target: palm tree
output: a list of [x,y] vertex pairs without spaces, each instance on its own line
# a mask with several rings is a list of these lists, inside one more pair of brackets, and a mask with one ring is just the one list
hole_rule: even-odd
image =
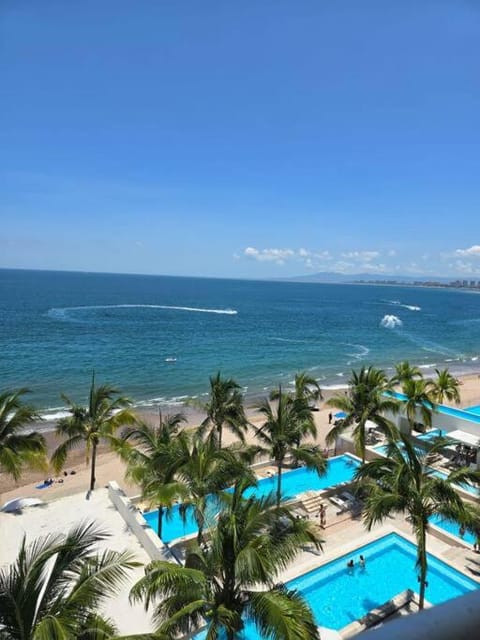
[[10,475],[18,482],[23,468],[28,465],[40,468],[46,468],[46,445],[43,436],[37,432],[23,433],[23,429],[41,419],[34,408],[22,402],[22,396],[28,393],[27,389],[23,388],[16,391],[5,391],[0,396],[0,470]]
[[[190,441],[186,440],[182,441],[184,463],[179,467],[177,476],[184,489],[184,499],[180,507],[180,513],[185,518],[188,512],[192,511],[198,527],[197,540],[199,545],[203,540],[204,527],[209,525],[209,518],[213,517],[219,499],[224,490],[242,477],[253,483],[255,482],[255,475],[248,466],[241,452],[230,448],[218,449],[215,442],[210,438],[204,441],[198,433],[191,436]],[[246,460],[251,461],[247,454]]]
[[185,416],[181,413],[163,417],[160,412],[158,428],[143,423],[138,426],[127,429],[118,443],[114,446],[127,463],[127,476],[141,487],[142,499],[147,501],[158,509],[158,522],[157,531],[158,537],[162,538],[163,517],[173,506],[177,500],[187,495],[186,489],[182,483],[177,480],[175,475],[181,465],[185,463],[185,441],[187,437],[185,432],[179,433],[180,426],[187,421]]
[[221,637],[231,640],[238,638],[247,620],[253,622],[263,635],[281,640],[319,640],[319,633],[312,612],[299,593],[275,582],[277,577],[296,557],[302,544],[313,543],[317,548],[321,548],[318,526],[307,520],[296,520],[287,508],[273,509],[275,502],[274,496],[245,499],[241,496],[249,484],[238,482],[229,503],[219,515],[217,525],[211,532],[209,547],[195,545],[188,550],[184,567],[164,561],[155,561],[146,567],[146,575],[131,590],[131,600],[145,602],[146,608],[155,605],[154,620],[160,625],[158,630],[172,637],[193,631],[207,619],[209,640]]
[[436,403],[443,404],[445,399],[451,402],[460,403],[459,381],[451,374],[447,368],[443,370],[434,369],[437,377],[433,382],[431,394]]
[[200,406],[207,413],[206,417],[199,427],[202,434],[209,428],[211,429],[210,434],[216,440],[218,448],[222,448],[222,441],[223,429],[227,428],[231,431],[243,442],[245,434],[248,427],[248,423],[243,404],[243,397],[241,393],[241,388],[236,381],[231,378],[222,378],[219,371],[215,376],[210,376],[210,400]]
[[263,445],[263,451],[268,453],[275,462],[278,470],[277,481],[277,507],[280,507],[282,474],[286,457],[291,456],[294,461],[304,463],[307,468],[315,470],[319,474],[326,473],[327,461],[313,444],[304,444],[303,442],[307,437],[316,438],[317,432],[310,408],[305,400],[293,398],[279,387],[274,405],[266,398],[256,407],[266,420],[260,428],[255,427],[256,436]]
[[93,552],[96,544],[109,536],[92,523],[77,526],[65,535],[51,535],[37,539],[28,545],[24,537],[16,561],[0,570],[0,637],[10,640],[41,640],[60,637],[65,640],[107,640],[117,634],[114,624],[99,612],[103,604],[110,596],[114,596],[130,570],[138,565],[130,552],[105,551],[100,556]]
[[411,380],[417,378],[421,378],[422,376],[421,370],[416,366],[411,364],[407,361],[401,361],[395,365],[396,372],[391,381],[393,385],[399,384],[403,384],[407,380]]
[[399,404],[397,400],[386,393],[390,388],[390,384],[383,370],[370,367],[366,370],[363,366],[359,373],[352,371],[352,376],[349,382],[349,390],[347,394],[335,394],[327,401],[326,405],[340,409],[345,413],[345,418],[339,421],[329,432],[326,437],[327,444],[334,443],[345,430],[353,425],[353,439],[357,454],[365,461],[367,421],[371,421],[385,433],[393,436],[397,434],[397,429],[391,420],[384,416],[389,413],[394,414],[399,411]]
[[[407,436],[400,434],[400,441],[391,440],[388,446],[387,457],[376,459],[361,466],[356,473],[356,479],[365,483],[368,489],[364,509],[364,520],[369,530],[377,523],[382,522],[393,513],[407,514],[417,541],[417,567],[419,571],[420,597],[419,607],[423,608],[428,567],[426,545],[426,540],[430,518],[435,515],[466,524],[470,529],[478,525],[478,515],[474,508],[463,502],[454,487],[454,483],[469,481],[478,482],[479,473],[464,469],[453,472],[445,479],[436,477],[428,466],[428,454],[419,454]],[[434,453],[447,443],[443,440],[434,445],[429,453]]]
[[[298,400],[302,400],[308,403],[323,399],[322,391],[317,380],[306,372],[300,372],[295,375],[294,384],[294,390],[293,397]],[[279,389],[274,389],[270,395],[270,399],[274,400],[278,399]]]
[[434,410],[433,385],[432,381],[422,379],[412,379],[404,381],[402,388],[402,392],[406,397],[404,401],[402,410],[408,420],[411,430],[417,421],[417,417],[420,413],[421,422],[427,427],[431,427],[432,423],[432,415]]
[[95,471],[97,448],[101,441],[105,441],[115,445],[115,431],[122,425],[133,425],[137,419],[134,413],[130,409],[131,402],[127,398],[120,396],[118,391],[110,385],[95,386],[95,378],[93,374],[90,390],[88,406],[84,407],[77,405],[66,396],[62,396],[69,408],[70,416],[62,419],[58,422],[56,432],[67,439],[55,450],[52,459],[52,464],[57,472],[64,467],[69,451],[84,443],[86,451],[86,461],[88,465],[91,455],[91,468],[90,491],[94,491],[95,481]]

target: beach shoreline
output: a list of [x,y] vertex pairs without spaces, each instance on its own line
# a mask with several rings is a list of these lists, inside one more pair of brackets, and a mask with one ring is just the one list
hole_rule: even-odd
[[[68,475],[61,474],[55,477],[59,482],[54,482],[50,487],[41,490],[34,488],[48,477],[54,477],[53,470],[37,471],[28,470],[24,473],[18,483],[4,475],[1,479],[1,498],[3,502],[21,496],[34,496],[49,501],[67,495],[88,491],[90,475],[90,467],[86,465],[84,448],[70,452],[65,468]],[[96,487],[102,487],[112,480],[116,480],[129,496],[139,493],[138,487],[125,480],[125,465],[116,454],[112,453],[103,443],[98,450],[96,470]],[[472,374],[459,377],[461,400],[458,409],[480,404],[480,374]],[[325,437],[331,427],[328,422],[328,414],[333,410],[325,405],[325,401],[340,389],[328,389],[323,392],[324,400],[318,403],[319,410],[313,413],[318,432],[317,442],[320,446],[325,447]],[[186,428],[197,428],[206,415],[198,408],[190,406],[185,407],[173,406],[169,412],[162,406],[162,414],[184,412],[187,418]],[[42,423],[42,433],[46,440],[49,458],[60,441],[54,430],[55,422],[47,424]],[[140,407],[135,409],[140,418],[151,425],[158,424],[158,408],[145,409]],[[251,404],[247,403],[247,417],[253,425],[260,423],[262,418]],[[235,440],[227,430],[224,435],[226,444]],[[251,428],[246,438],[250,443],[254,440],[254,433]]]

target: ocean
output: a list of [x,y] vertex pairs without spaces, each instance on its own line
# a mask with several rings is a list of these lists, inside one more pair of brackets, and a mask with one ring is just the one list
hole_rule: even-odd
[[291,384],[295,372],[306,370],[325,388],[340,388],[346,384],[352,369],[372,364],[392,371],[394,364],[404,358],[423,368],[427,376],[436,367],[448,366],[454,374],[480,372],[480,295],[468,291],[393,286],[314,284],[283,282],[15,270],[0,270],[0,377],[2,390],[27,387],[32,391],[29,398],[50,420],[60,416],[63,409],[62,392],[79,402],[85,402],[93,369],[98,382],[112,383],[139,406],[149,407],[179,405],[188,397],[202,398],[208,392],[208,377],[218,371],[239,381],[250,401],[268,393],[273,386]]

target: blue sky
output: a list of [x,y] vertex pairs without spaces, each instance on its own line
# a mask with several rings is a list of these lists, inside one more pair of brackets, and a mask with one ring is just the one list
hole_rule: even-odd
[[277,277],[328,271],[432,275],[480,276],[480,4],[474,0],[326,0],[166,1],[84,0],[80,3],[46,0],[3,0],[0,10],[0,148],[0,267],[10,267],[237,277]]

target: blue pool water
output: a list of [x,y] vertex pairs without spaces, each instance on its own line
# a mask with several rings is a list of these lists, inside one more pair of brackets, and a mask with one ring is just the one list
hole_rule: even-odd
[[[379,445],[375,447],[374,446],[374,450],[386,458],[387,454],[388,445]],[[415,446],[414,448],[417,454],[417,455],[422,456],[427,452],[419,446]],[[404,445],[400,444],[400,447],[403,451],[403,446]]]
[[[397,534],[390,534],[358,549],[353,553],[347,554],[317,569],[289,582],[287,586],[292,589],[298,589],[306,599],[314,612],[316,620],[319,625],[339,630],[351,622],[362,617],[372,609],[382,604],[400,592],[408,588],[418,591],[417,572],[415,568],[416,558],[416,546]],[[428,554],[429,569],[426,599],[435,605],[462,595],[479,588],[477,583],[453,569],[432,555]],[[262,640],[254,625],[248,623],[245,630],[245,640]],[[366,568],[360,568],[357,564],[360,554],[366,558]],[[353,557],[356,565],[352,571],[346,567],[347,561]],[[197,636],[197,640],[202,640],[206,637],[204,633]]]
[[[282,473],[282,491],[283,499],[290,499],[308,490],[320,490],[335,486],[339,484],[351,481],[356,470],[360,464],[359,460],[347,454],[328,459],[327,473],[322,476],[303,467]],[[179,514],[179,507],[177,504],[170,512],[167,518],[164,518],[162,529],[162,540],[167,543],[177,538],[195,533],[197,528],[193,515],[189,512],[185,524]],[[259,480],[257,486],[251,488],[244,493],[246,497],[251,495],[264,496],[276,490],[277,475]],[[158,525],[158,514],[157,510],[143,514],[147,522],[156,532]],[[207,522],[212,525],[219,506],[212,499],[209,504],[207,516]]]
[[460,528],[458,522],[453,520],[445,519],[438,515],[434,515],[429,519],[430,523],[440,528],[454,536],[463,540],[473,545],[475,541],[475,537],[473,533],[466,531],[462,537],[459,531]]
[[480,416],[480,405],[476,405],[471,407],[466,408],[466,412],[467,411],[476,415]]
[[441,429],[437,428],[439,429],[433,429],[426,432],[420,435],[416,436],[419,439],[423,441],[430,441],[440,437],[446,437],[446,432]]

